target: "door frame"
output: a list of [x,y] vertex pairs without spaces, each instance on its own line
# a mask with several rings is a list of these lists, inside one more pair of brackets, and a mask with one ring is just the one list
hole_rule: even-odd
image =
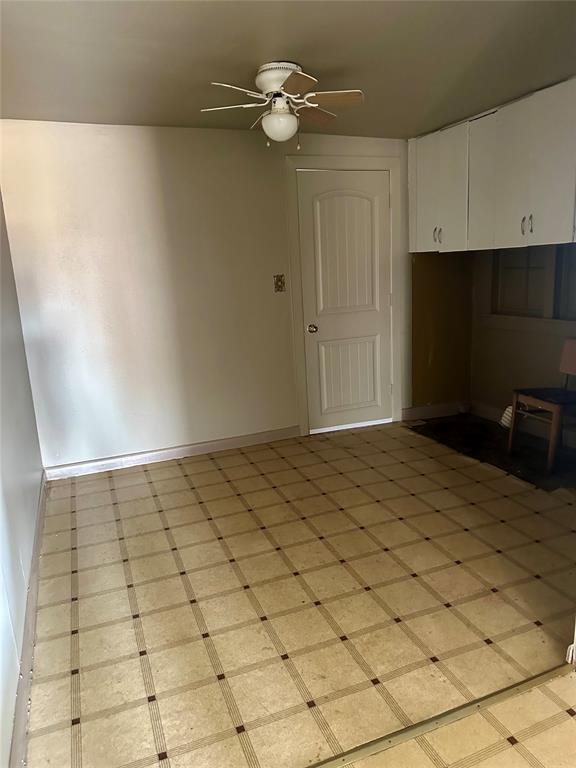
[[290,256],[290,278],[292,321],[293,361],[297,395],[300,435],[310,434],[305,349],[303,332],[304,320],[298,205],[297,171],[301,170],[336,171],[349,170],[388,171],[390,182],[390,289],[392,295],[391,318],[391,342],[392,421],[401,421],[403,407],[407,407],[411,401],[410,355],[411,351],[411,327],[409,287],[410,263],[408,253],[407,186],[403,159],[399,157],[373,156],[362,157],[318,155],[314,156],[285,156],[286,195],[288,236]]

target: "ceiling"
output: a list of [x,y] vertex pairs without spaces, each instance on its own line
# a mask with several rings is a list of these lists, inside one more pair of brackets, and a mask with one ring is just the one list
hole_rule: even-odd
[[252,87],[256,68],[267,60],[293,60],[319,79],[321,89],[362,88],[366,96],[364,105],[343,112],[330,128],[331,133],[405,138],[429,131],[576,74],[576,2],[476,2],[410,1],[398,2],[306,0],[252,2],[211,0],[204,2],[163,0],[95,2],[88,0],[2,1],[2,116],[9,118],[79,122],[229,128],[247,128],[259,112],[245,109],[201,115],[200,107],[237,103],[233,93],[209,85],[212,79]]

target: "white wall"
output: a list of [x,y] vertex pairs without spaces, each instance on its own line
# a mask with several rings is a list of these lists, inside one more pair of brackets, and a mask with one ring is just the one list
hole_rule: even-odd
[[9,247],[2,208],[1,213],[1,273],[0,416],[1,425],[0,462],[0,766],[7,766],[12,730],[12,722],[22,648],[27,591],[31,564],[42,470],[39,446],[25,355]]
[[[54,466],[296,426],[298,419],[291,344],[290,292],[273,294],[272,275],[289,271],[284,154],[296,148],[274,145],[267,150],[261,132],[3,121],[4,157],[1,180],[21,307],[44,466]],[[303,136],[303,154],[404,155],[405,141]]]

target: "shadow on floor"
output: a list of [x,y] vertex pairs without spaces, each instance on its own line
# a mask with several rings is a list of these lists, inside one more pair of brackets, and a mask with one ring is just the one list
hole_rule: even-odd
[[498,467],[507,472],[548,491],[563,487],[576,488],[576,451],[565,448],[559,451],[554,471],[550,474],[545,473],[547,441],[519,431],[513,455],[508,455],[507,450],[508,431],[497,423],[468,414],[461,414],[456,416],[433,419],[410,426],[414,431],[448,446],[466,455]]

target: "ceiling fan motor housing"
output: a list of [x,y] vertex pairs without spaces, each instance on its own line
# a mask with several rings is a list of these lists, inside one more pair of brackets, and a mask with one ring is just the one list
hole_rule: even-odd
[[299,65],[292,62],[271,62],[261,66],[258,70],[255,80],[256,86],[262,93],[267,94],[278,92],[291,73],[296,72],[301,72],[302,68]]

